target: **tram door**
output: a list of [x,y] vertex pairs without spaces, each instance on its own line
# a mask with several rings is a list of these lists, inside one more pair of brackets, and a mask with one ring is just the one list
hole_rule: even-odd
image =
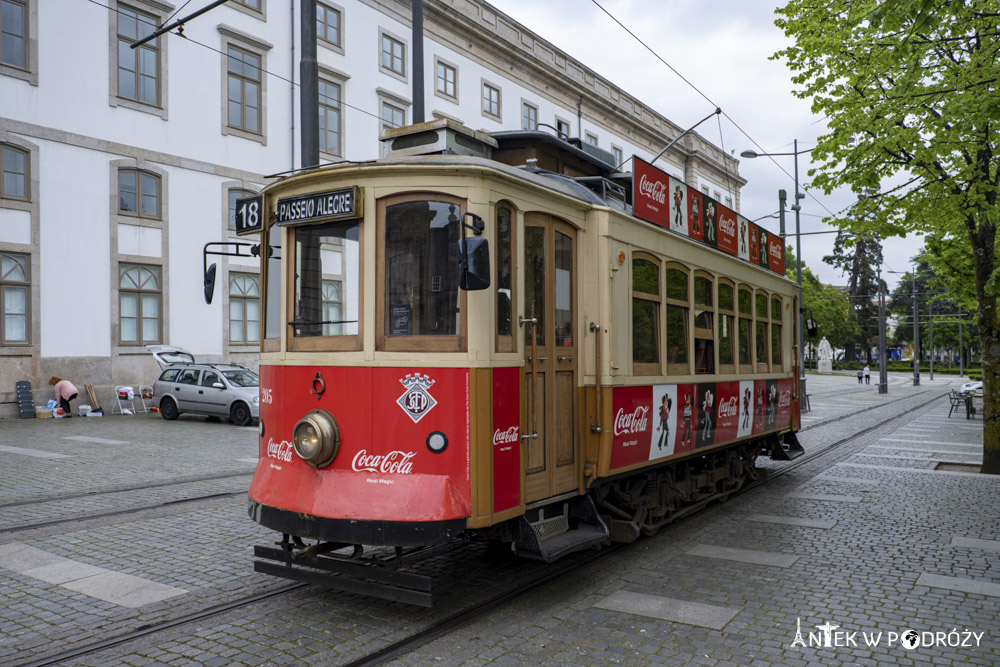
[[521,432],[529,436],[523,440],[522,457],[526,467],[526,502],[531,502],[577,488],[579,457],[577,450],[577,405],[576,376],[578,365],[578,348],[575,305],[577,298],[575,280],[576,233],[571,226],[550,216],[528,213],[525,217],[525,312],[524,334],[526,422]]

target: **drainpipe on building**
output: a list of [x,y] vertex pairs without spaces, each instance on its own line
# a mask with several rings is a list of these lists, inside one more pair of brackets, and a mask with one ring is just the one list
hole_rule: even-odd
[[412,124],[423,123],[425,119],[424,110],[424,64],[423,41],[423,0],[413,0],[412,7],[412,58],[413,62],[412,91],[413,103]]
[[316,0],[302,0],[300,20],[301,49],[300,72],[300,114],[301,136],[301,168],[319,166],[319,136],[317,44]]

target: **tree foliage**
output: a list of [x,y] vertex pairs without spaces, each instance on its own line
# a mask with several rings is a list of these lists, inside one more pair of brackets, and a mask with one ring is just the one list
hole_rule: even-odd
[[836,221],[845,228],[869,237],[903,236],[917,231],[925,234],[928,244],[957,244],[972,256],[974,291],[983,356],[984,404],[984,472],[1000,474],[1000,329],[997,316],[996,239],[1000,185],[1000,91],[1000,0],[793,0],[779,10],[776,23],[795,43],[774,56],[786,58],[800,97],[812,99],[814,112],[826,119],[828,131],[819,141],[812,158],[821,165],[813,171],[813,186],[828,191],[845,186],[857,191],[882,186],[870,216]]
[[[833,348],[843,348],[857,333],[856,320],[847,296],[835,287],[823,284],[807,266],[802,267],[802,301],[806,317],[810,317],[818,323],[816,336],[805,336],[807,341],[817,346],[824,336]],[[792,249],[786,250],[786,275],[791,279],[796,279],[795,260]]]

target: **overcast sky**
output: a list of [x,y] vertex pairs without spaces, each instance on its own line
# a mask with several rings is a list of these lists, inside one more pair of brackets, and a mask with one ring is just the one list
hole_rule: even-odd
[[[794,139],[799,141],[799,151],[812,147],[825,128],[822,118],[811,113],[810,102],[793,97],[790,72],[782,62],[768,59],[789,42],[774,24],[775,3],[764,0],[664,0],[598,0],[601,6],[632,31],[694,87],[660,62],[591,0],[487,0],[502,11],[682,127],[688,129],[719,106],[731,120],[721,115],[721,130],[715,117],[697,128],[698,134],[737,156],[747,148],[760,152],[792,152]],[[740,213],[753,220],[777,211],[777,190],[786,189],[791,207],[794,188],[792,156],[740,160],[740,174],[749,181],[741,193]],[[856,198],[849,191],[828,195],[806,188],[801,211],[801,233],[832,230],[820,220],[847,207]],[[826,283],[844,285],[847,277],[821,260],[832,249],[835,234],[802,236],[802,261]],[[906,271],[923,242],[915,237],[887,240],[884,249],[884,270]],[[799,156],[799,179],[808,185],[809,153]],[[788,244],[794,245],[794,214],[787,211]],[[759,224],[777,233],[778,219],[762,219]],[[900,276],[885,273],[891,289]]]

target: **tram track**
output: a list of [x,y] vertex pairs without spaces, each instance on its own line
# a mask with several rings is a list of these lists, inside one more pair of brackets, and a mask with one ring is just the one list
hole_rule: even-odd
[[[413,651],[518,599],[578,572],[580,568],[596,564],[646,541],[641,539],[629,544],[617,543],[597,551],[587,552],[576,558],[567,559],[564,566],[549,570],[510,590],[504,591],[451,613],[404,638],[390,643],[375,651],[347,663],[347,667],[365,667],[379,665]],[[19,667],[45,667],[96,654],[127,643],[297,591],[310,584],[295,583],[210,607],[165,621],[140,627],[130,632],[28,663],[22,663]],[[740,495],[829,454],[860,437],[893,424],[944,396],[936,395],[896,415],[890,419],[859,430],[816,451],[798,458],[767,474],[765,478],[745,485],[736,493]],[[814,424],[800,430],[805,430],[834,423],[914,397],[910,395]],[[718,504],[715,500],[724,500],[733,494],[725,494],[682,512],[685,518]],[[414,550],[413,554],[428,551],[441,551],[460,539],[451,543]],[[174,506],[179,501],[171,501],[154,507]],[[119,514],[143,511],[152,508],[136,508]],[[193,502],[200,498],[192,498],[182,502]],[[923,390],[918,396],[932,390]]]

